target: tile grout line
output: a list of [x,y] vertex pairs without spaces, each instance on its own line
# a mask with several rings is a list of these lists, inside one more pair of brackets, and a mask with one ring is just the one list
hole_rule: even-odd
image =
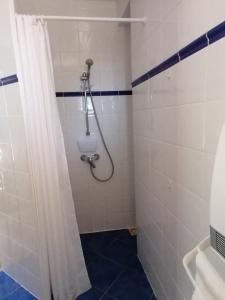
[[26,291],[29,295],[33,296],[31,293],[24,288],[17,282],[3,271],[2,272],[6,278],[10,278],[13,282],[15,282],[18,287],[14,290],[8,294],[2,297],[4,298],[0,298],[3,300],[6,300],[14,294],[19,290],[22,289],[20,290]]
[[[107,293],[117,281],[121,276],[123,274],[124,270],[122,271],[118,274],[118,275],[112,282],[109,286],[104,292],[102,296],[101,296],[99,300],[101,300]],[[117,298],[115,298],[110,295],[111,298],[117,300]]]
[[[124,272],[124,266],[116,261],[109,258],[103,254],[99,253],[96,251],[94,251],[95,254],[100,257],[111,263],[112,263],[120,267],[123,267],[123,268],[116,277],[105,291],[102,291],[103,293],[99,300],[103,299],[103,298],[122,274]],[[120,236],[122,236],[122,233],[121,233],[116,237],[112,239],[112,241],[106,246],[110,246],[114,243],[118,241],[120,241]],[[117,300],[117,299],[110,296],[112,299]]]
[[[99,256],[99,257],[103,258],[108,261],[118,266],[123,267],[124,267],[122,264],[108,257],[103,254],[96,252],[98,251],[93,251],[94,254]],[[108,246],[111,246],[114,242],[119,241],[121,240],[117,237],[118,238],[113,239],[109,244]],[[136,253],[134,256],[138,257]]]
[[[100,294],[97,298],[99,299],[97,300],[102,300],[108,297],[110,299],[114,300],[118,300],[117,295],[112,295],[109,293],[112,288],[116,289],[116,285],[118,281],[118,284],[123,277],[123,274],[125,274],[131,270],[131,273],[133,268],[134,272],[136,268],[132,267],[130,269],[129,264],[122,264],[115,260],[111,259],[104,255],[103,255],[95,250],[91,250],[90,254],[95,254],[97,259],[97,257],[102,258],[107,261],[114,264],[114,265],[118,265],[121,267],[120,268],[112,281],[107,284],[109,285],[104,288],[100,288],[96,286],[92,286],[92,288],[97,290],[101,293]],[[127,246],[124,250],[129,249],[129,245],[130,245],[128,242],[133,240],[132,236],[127,232],[128,236],[124,235],[122,231],[120,235],[119,233],[118,235],[111,238],[111,242],[106,244],[104,238],[103,240],[93,239],[93,241],[90,235],[90,239],[86,238],[86,247],[88,251],[88,245],[90,246],[94,246],[96,241],[96,246],[98,246],[100,251],[102,248],[103,250],[109,246],[111,248],[113,244],[117,242],[122,245],[123,244]],[[148,295],[146,293],[146,300],[156,300],[156,298],[154,298],[154,293],[150,284],[147,279],[146,275],[145,275],[148,285],[151,289]],[[135,255],[133,254],[131,255],[138,258],[137,254],[135,249]],[[112,257],[116,260],[117,255]],[[143,269],[142,268],[142,273],[144,273]]]

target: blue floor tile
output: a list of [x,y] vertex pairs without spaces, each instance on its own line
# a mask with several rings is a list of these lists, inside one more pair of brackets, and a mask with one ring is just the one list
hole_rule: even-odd
[[115,262],[120,264],[125,268],[129,268],[136,267],[138,261],[136,255],[136,249],[133,247],[131,247],[125,243],[121,242],[120,240],[116,240],[111,244],[105,247],[104,252],[103,250],[103,255],[109,259]]
[[24,289],[21,287],[18,289],[13,293],[4,300],[37,300],[37,298],[36,298]]
[[0,272],[0,300],[2,299],[7,300],[37,300],[37,299],[24,289],[16,282],[5,273],[4,272]]
[[150,298],[153,294],[153,292],[150,286],[144,273],[144,272],[133,270],[132,272],[128,271],[124,272],[117,280],[109,290],[107,293],[108,294],[114,298],[121,300],[148,300],[152,298]]
[[93,287],[97,288],[102,291],[105,291],[118,276],[121,273],[122,269],[120,266],[100,256],[95,254],[90,254],[92,255],[87,258],[86,257],[87,268],[90,280]]
[[15,291],[20,288],[20,285],[16,283],[16,282],[3,272],[0,272],[0,299],[2,299],[13,293]]
[[102,297],[100,296],[103,296],[103,293],[100,292],[96,289],[93,288],[91,289],[77,298],[77,300],[98,300]]
[[128,230],[123,230],[119,236],[118,237],[119,240],[124,243],[128,245],[128,246],[133,248],[136,252],[137,254],[137,241],[136,236],[131,236]]
[[107,295],[103,295],[102,299],[101,297],[100,300],[118,300],[114,298],[113,298],[110,296],[106,294]]
[[92,234],[83,234],[81,235],[81,239],[82,247],[85,254],[87,252],[85,251],[101,254],[102,250],[104,250],[107,244],[108,245],[109,245],[121,235],[121,231],[119,230],[114,230],[116,231],[100,232]]
[[131,236],[127,230],[117,230],[113,231],[81,235],[81,240],[88,272],[93,288],[76,299],[78,300],[156,300],[139,260],[137,256],[137,247],[136,236]]

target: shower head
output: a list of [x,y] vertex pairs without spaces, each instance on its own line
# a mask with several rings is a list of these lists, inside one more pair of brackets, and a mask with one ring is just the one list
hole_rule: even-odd
[[94,63],[92,59],[90,58],[89,58],[84,62],[88,65],[89,69]]
[[94,63],[92,59],[91,58],[87,58],[89,59],[86,59],[85,63],[86,63],[88,67],[87,70],[87,76],[89,80],[90,75],[90,71],[91,67]]
[[91,67],[94,63],[92,59],[90,57],[88,60],[87,58],[85,62],[87,66],[87,71],[82,73],[81,78],[80,76],[80,80],[83,82],[87,82],[85,81],[89,80],[90,76],[90,71]]

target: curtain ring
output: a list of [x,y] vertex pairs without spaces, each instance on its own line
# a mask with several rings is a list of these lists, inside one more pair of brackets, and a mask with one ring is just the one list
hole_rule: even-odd
[[45,23],[44,20],[44,16],[42,14],[40,20],[42,25],[46,24]]
[[[32,23],[33,25],[37,25],[37,18],[34,16],[32,16]],[[24,15],[24,17],[25,17],[25,16]]]

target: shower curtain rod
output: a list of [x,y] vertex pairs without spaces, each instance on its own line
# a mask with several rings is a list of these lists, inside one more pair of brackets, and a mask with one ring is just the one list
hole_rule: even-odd
[[42,20],[53,20],[72,21],[80,21],[99,22],[111,22],[130,23],[146,23],[146,17],[140,18],[117,18],[99,17],[81,17],[63,16],[45,16],[39,15],[41,16],[33,16],[37,18],[35,19]]

